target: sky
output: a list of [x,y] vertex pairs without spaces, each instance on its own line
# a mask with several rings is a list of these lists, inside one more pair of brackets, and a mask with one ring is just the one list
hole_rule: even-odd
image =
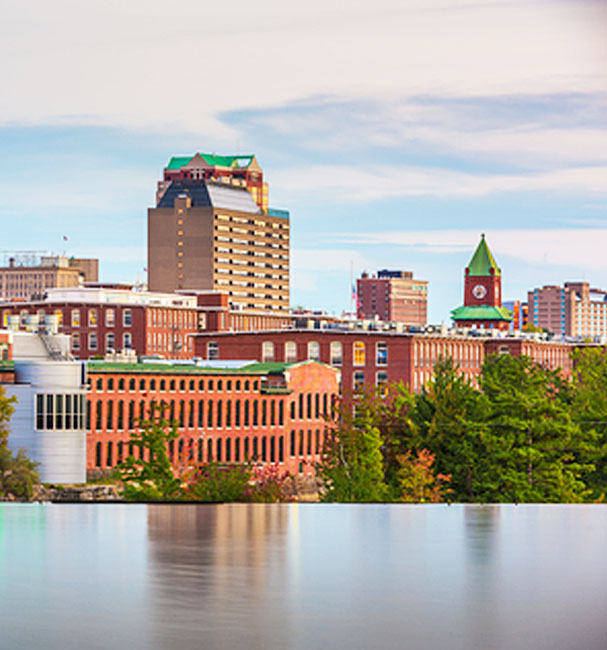
[[308,0],[304,3],[184,0],[177,5],[153,0],[30,0],[26,3],[4,3],[0,28],[0,170],[2,251],[44,250],[100,258],[101,280],[130,282],[145,277],[147,208],[153,207],[156,184],[171,156],[201,152],[256,154],[270,188],[270,205],[291,211],[291,304],[338,314],[351,308],[351,277],[385,268],[410,270],[429,283],[429,321],[449,323],[450,310],[463,302],[463,272],[483,232],[502,270],[504,299],[524,299],[532,287],[582,279],[607,290],[607,0],[349,0]]

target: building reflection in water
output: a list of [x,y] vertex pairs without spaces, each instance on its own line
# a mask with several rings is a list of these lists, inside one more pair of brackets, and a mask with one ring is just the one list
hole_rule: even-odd
[[282,612],[287,578],[287,558],[288,506],[277,504],[272,506],[232,504],[218,505],[149,506],[148,510],[149,570],[150,601],[154,609],[150,618],[159,647],[183,648],[202,647],[216,648],[255,647],[288,647],[286,619]]

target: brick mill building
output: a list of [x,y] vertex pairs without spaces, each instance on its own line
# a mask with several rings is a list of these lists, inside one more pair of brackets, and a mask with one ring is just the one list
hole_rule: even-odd
[[443,330],[425,334],[370,330],[347,330],[328,328],[321,330],[292,329],[284,331],[203,333],[195,336],[195,352],[202,358],[226,360],[244,358],[255,359],[261,362],[292,363],[312,359],[332,366],[341,370],[341,393],[348,394],[363,386],[371,388],[402,381],[404,385],[416,392],[433,377],[435,363],[441,358],[451,358],[465,376],[475,382],[486,356],[493,353],[517,356],[524,354],[552,369],[561,368],[565,377],[571,374],[570,344],[560,341],[549,341],[539,337],[503,336],[474,336],[463,331]]
[[483,234],[480,242],[469,264],[465,270],[464,305],[452,310],[452,320],[460,327],[487,329],[508,330],[512,319],[512,314],[502,306],[501,281],[501,271],[487,245]]
[[203,367],[192,364],[118,363],[89,362],[88,366],[87,441],[87,470],[92,474],[112,468],[135,451],[129,444],[130,435],[140,418],[149,416],[152,405],[165,405],[166,418],[178,424],[178,439],[169,443],[169,455],[174,465],[181,470],[205,462],[237,463],[247,461],[277,464],[290,474],[314,474],[314,465],[320,458],[326,422],[338,393],[338,370],[316,362],[263,364],[247,362],[223,365],[228,367]]

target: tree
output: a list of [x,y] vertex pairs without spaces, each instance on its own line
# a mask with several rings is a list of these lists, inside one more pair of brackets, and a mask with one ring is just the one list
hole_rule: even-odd
[[474,502],[482,488],[480,482],[481,468],[486,462],[485,450],[481,438],[483,411],[480,392],[458,370],[450,358],[441,359],[435,364],[433,379],[424,386],[415,400],[415,411],[413,416],[416,426],[413,448],[430,450],[436,460],[435,472],[451,477],[450,490],[452,499],[462,502]]
[[410,451],[398,457],[400,468],[398,474],[401,493],[400,500],[409,503],[437,503],[441,502],[449,490],[446,485],[450,480],[450,475],[435,474],[432,467],[436,456],[424,448],[418,451],[415,458]]
[[382,439],[374,417],[373,409],[366,396],[357,396],[351,401],[343,400],[340,405],[338,421],[328,431],[318,472],[326,485],[326,492],[323,496],[323,501],[354,502],[370,502],[383,501],[387,494],[387,487],[385,483],[382,450]]
[[573,354],[574,370],[572,382],[571,401],[572,418],[580,426],[587,444],[578,454],[582,462],[593,465],[595,471],[584,471],[583,479],[590,490],[592,499],[604,499],[607,492],[607,356],[603,348],[587,348],[582,350],[578,350]]
[[568,386],[558,373],[540,366],[525,356],[494,355],[488,358],[483,365],[480,382],[487,409],[485,430],[480,434],[490,463],[485,466],[481,481],[483,488],[478,500],[500,502],[575,502],[584,500],[589,495],[581,476],[592,469],[591,465],[580,462],[580,453],[586,445],[580,427],[573,422],[568,404]]
[[124,496],[131,500],[173,500],[180,497],[180,480],[176,477],[167,453],[167,444],[178,437],[177,422],[170,422],[164,417],[165,410],[164,405],[151,407],[149,419],[141,421],[137,429],[131,433],[129,442],[140,449],[139,459],[129,456],[117,469],[118,475],[125,485]]
[[252,475],[251,468],[247,465],[237,465],[223,466],[216,463],[211,463],[200,466],[190,478],[185,493],[186,498],[197,501],[212,502],[223,502],[250,501],[249,485]]
[[38,483],[37,463],[29,459],[24,450],[19,450],[16,455],[8,448],[8,439],[9,433],[8,424],[13,413],[16,397],[7,398],[4,389],[0,385],[0,496],[12,495],[17,498],[28,500],[32,498],[34,486]]

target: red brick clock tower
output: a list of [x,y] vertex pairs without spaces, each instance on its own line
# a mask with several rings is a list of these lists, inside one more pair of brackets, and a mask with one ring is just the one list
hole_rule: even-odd
[[464,305],[452,310],[452,317],[457,326],[465,327],[507,330],[512,319],[511,312],[502,306],[501,285],[501,271],[487,245],[483,234],[480,242],[470,262],[465,271]]

